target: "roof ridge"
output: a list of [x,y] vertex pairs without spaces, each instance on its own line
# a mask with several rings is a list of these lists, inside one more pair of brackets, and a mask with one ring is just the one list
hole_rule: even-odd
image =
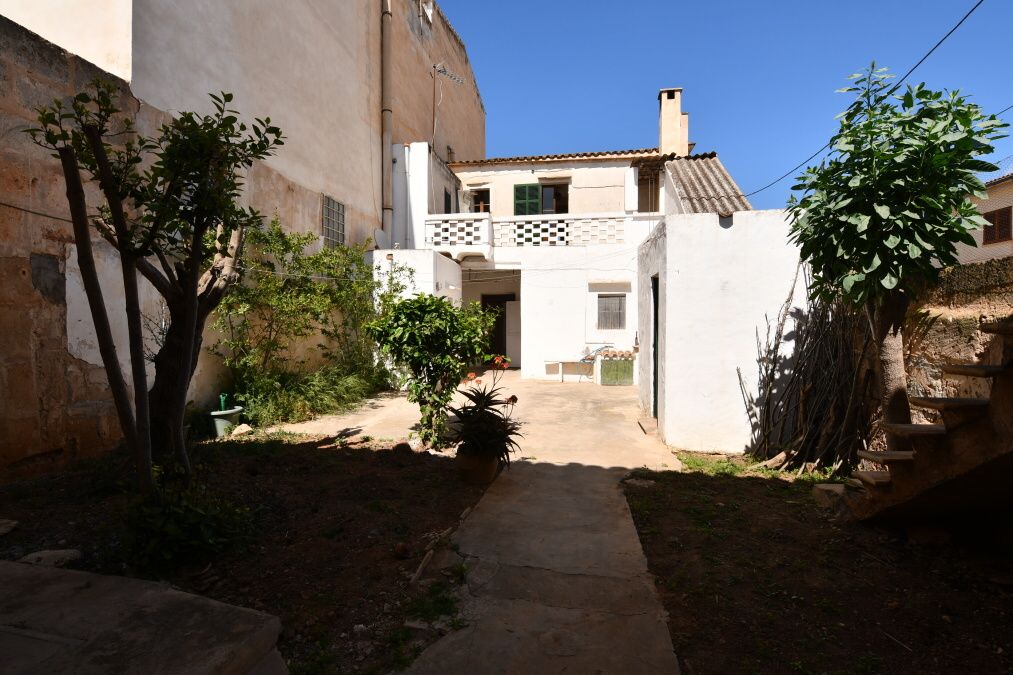
[[674,153],[667,155],[661,155],[657,147],[644,148],[594,151],[536,155],[495,157],[475,160],[463,160],[447,163],[451,165],[470,165],[500,163],[514,163],[534,161],[545,161],[575,159],[588,159],[633,156],[644,156],[669,161],[677,159],[690,160],[715,158],[718,154],[713,151],[706,153],[699,153],[687,155],[678,155]]

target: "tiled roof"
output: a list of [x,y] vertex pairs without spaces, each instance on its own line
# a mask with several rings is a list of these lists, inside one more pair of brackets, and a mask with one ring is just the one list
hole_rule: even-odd
[[679,194],[687,213],[717,213],[721,215],[729,215],[734,212],[752,210],[751,205],[714,152],[708,154],[673,158],[666,163],[666,167],[671,171],[678,188]]
[[989,174],[985,174],[980,176],[983,180],[986,186],[990,186],[1005,182],[1013,179],[1013,155],[1001,159],[997,162],[998,170]]
[[636,149],[590,152],[562,154],[489,158],[478,160],[457,161],[448,163],[452,166],[469,166],[489,164],[518,163],[527,162],[549,162],[556,161],[606,159],[630,159],[642,157],[660,157],[657,147]]

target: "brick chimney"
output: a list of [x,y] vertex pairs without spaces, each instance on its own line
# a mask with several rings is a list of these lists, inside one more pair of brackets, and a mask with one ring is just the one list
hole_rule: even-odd
[[659,150],[662,155],[675,154],[681,156],[689,155],[689,137],[688,132],[689,114],[681,112],[681,104],[682,88],[664,88],[659,91]]

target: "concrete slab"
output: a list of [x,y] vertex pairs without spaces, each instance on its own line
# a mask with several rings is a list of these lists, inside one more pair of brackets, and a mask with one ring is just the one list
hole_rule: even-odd
[[288,672],[274,647],[280,631],[280,621],[273,616],[177,591],[158,583],[12,562],[0,562],[0,670],[5,673],[24,675],[64,673],[89,674],[107,673],[192,674],[279,674]]

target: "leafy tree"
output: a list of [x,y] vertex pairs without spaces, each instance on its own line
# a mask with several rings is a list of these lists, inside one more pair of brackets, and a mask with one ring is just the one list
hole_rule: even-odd
[[379,345],[380,349],[408,371],[408,400],[419,404],[421,412],[420,437],[424,442],[434,445],[442,444],[445,429],[446,407],[470,365],[487,360],[490,337],[496,313],[483,310],[477,302],[458,308],[445,298],[424,294],[396,302],[385,315],[367,326],[367,331]]
[[[379,275],[365,258],[369,245],[324,247],[311,253],[318,239],[313,233],[285,233],[276,217],[265,229],[251,230],[247,236],[247,251],[242,269],[243,283],[232,285],[217,308],[213,327],[223,336],[211,349],[222,357],[232,373],[237,395],[247,408],[246,415],[258,423],[298,420],[341,404],[388,384],[373,341],[365,334],[364,326],[389,308],[402,291],[410,270],[394,264]],[[304,345],[317,348],[322,353],[323,366],[312,373],[303,372],[304,360],[295,356],[295,348]]]
[[[801,246],[801,256],[812,266],[811,294],[824,299],[841,298],[867,309],[879,355],[882,414],[886,422],[910,423],[903,355],[902,326],[909,302],[936,278],[939,267],[956,263],[956,243],[975,244],[969,231],[985,225],[969,196],[983,196],[984,186],[975,173],[994,170],[995,166],[979,158],[992,152],[992,141],[1002,137],[1003,123],[994,116],[988,116],[958,92],[931,91],[922,84],[907,87],[902,95],[887,85],[892,76],[874,64],[868,70],[851,76],[853,84],[839,91],[856,94],[855,100],[841,116],[840,128],[830,141],[831,154],[817,167],[807,168],[794,189],[802,191],[802,198],[789,200],[788,210],[793,222],[791,238]],[[887,436],[892,449],[901,447]]]
[[[35,142],[56,152],[63,169],[81,272],[103,360],[126,443],[136,456],[140,488],[146,495],[156,491],[152,462],[152,448],[174,454],[184,472],[189,475],[189,459],[182,430],[188,386],[196,365],[205,322],[226,289],[238,278],[237,267],[246,230],[262,220],[255,210],[238,206],[242,183],[241,171],[269,155],[283,142],[280,130],[267,119],[257,120],[248,128],[228,106],[232,94],[211,95],[215,111],[209,116],[183,111],[150,138],[138,135],[130,118],[122,114],[117,102],[119,93],[111,83],[95,81],[89,91],[77,94],[68,105],[60,100],[37,110],[39,127],[28,130]],[[91,226],[119,252],[124,286],[124,309],[128,326],[133,405],[116,355],[104,293],[100,285],[92,251]],[[137,271],[163,296],[171,321],[155,359],[155,380],[149,393],[147,382],[142,317],[138,296]],[[105,203],[90,213],[82,178],[82,170],[99,184]]]

